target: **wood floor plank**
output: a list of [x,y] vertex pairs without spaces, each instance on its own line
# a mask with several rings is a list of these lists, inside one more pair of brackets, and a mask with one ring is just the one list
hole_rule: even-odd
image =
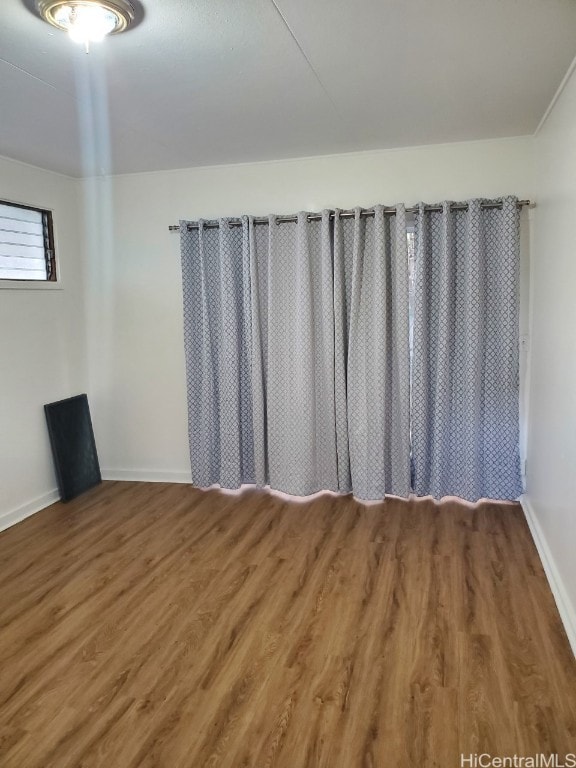
[[56,504],[0,535],[0,765],[10,768],[203,768],[407,768],[460,766],[460,752],[502,755],[576,752],[576,666],[520,506],[512,504],[390,499],[374,506],[328,493],[299,503],[253,488],[236,495],[178,484],[104,483],[70,504]]

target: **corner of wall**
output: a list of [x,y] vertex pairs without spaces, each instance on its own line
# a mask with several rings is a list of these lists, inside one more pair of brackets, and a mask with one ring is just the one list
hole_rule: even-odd
[[0,514],[0,532],[16,524],[58,501],[60,497],[57,489],[53,489],[43,494],[39,497],[18,507],[10,511]]
[[574,655],[576,658],[576,606],[572,605],[567,589],[559,572],[539,522],[531,499],[527,493],[520,498],[521,505],[547,578],[548,582],[556,603],[566,634]]

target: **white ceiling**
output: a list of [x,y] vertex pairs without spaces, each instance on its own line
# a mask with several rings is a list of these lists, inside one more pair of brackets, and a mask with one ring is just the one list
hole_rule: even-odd
[[143,0],[145,16],[135,29],[94,46],[88,56],[64,35],[35,17],[20,0],[0,0],[0,154],[74,176],[165,169],[529,134],[533,132],[576,53],[576,0],[278,0]]

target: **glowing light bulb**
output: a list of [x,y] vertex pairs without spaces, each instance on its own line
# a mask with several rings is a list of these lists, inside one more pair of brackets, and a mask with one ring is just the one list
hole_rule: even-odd
[[88,52],[90,42],[100,42],[108,34],[116,29],[118,22],[118,18],[115,13],[99,5],[90,3],[86,4],[63,5],[59,7],[54,15],[54,19],[59,27],[67,30],[70,37],[74,42],[83,44]]
[[41,18],[57,28],[68,32],[71,39],[76,42],[84,44],[87,53],[91,42],[99,42],[107,35],[120,33],[126,30],[135,20],[135,10],[130,0],[35,0],[36,9]]

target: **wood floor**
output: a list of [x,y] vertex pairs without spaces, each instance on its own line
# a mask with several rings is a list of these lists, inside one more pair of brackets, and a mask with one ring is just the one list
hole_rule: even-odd
[[387,500],[385,504],[367,507],[349,498],[321,497],[300,505],[254,490],[236,496],[167,484],[106,483],[67,505],[57,504],[0,535],[0,765],[4,768],[154,767],[313,768],[460,768],[460,753],[489,753],[502,756],[576,752],[576,666],[521,510],[517,505],[466,506],[453,502]]

